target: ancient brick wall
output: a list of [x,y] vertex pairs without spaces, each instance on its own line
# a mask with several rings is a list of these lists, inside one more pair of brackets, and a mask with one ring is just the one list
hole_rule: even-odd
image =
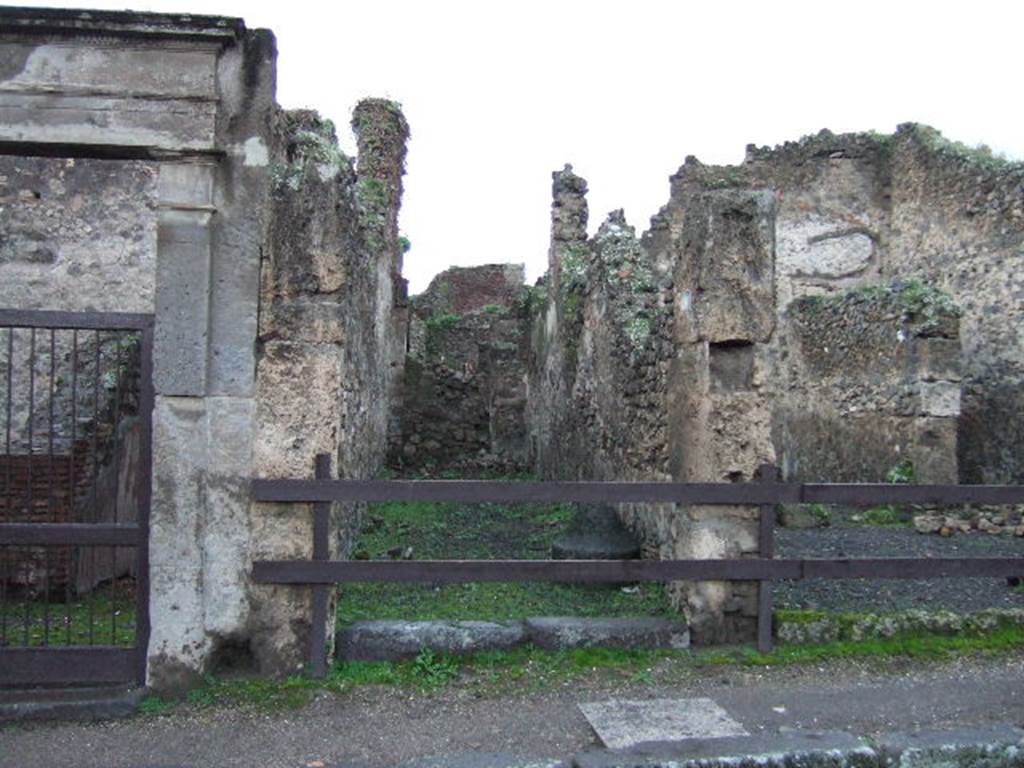
[[865,288],[824,297],[804,297],[790,304],[787,329],[778,346],[786,353],[775,369],[783,377],[772,421],[781,469],[786,477],[809,482],[883,482],[895,471],[910,475],[916,482],[957,483],[957,419],[960,414],[961,362],[958,309],[947,295],[914,282],[892,286]]
[[388,466],[404,471],[516,472],[528,468],[529,452],[525,424],[528,295],[523,284],[523,265],[485,265],[477,267],[451,268],[436,277],[426,291],[410,300],[408,353],[403,374],[392,403],[393,417],[389,445]]

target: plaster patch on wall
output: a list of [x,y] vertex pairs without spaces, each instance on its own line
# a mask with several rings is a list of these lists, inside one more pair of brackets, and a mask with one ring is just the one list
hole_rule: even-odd
[[836,279],[856,275],[871,265],[875,256],[875,242],[865,230],[850,227],[849,223],[820,216],[812,216],[796,222],[780,222],[777,233],[777,262],[779,271],[783,274],[794,276],[811,276]]
[[244,156],[244,165],[247,167],[266,167],[269,163],[269,152],[267,147],[259,136],[255,136],[247,139],[243,146]]

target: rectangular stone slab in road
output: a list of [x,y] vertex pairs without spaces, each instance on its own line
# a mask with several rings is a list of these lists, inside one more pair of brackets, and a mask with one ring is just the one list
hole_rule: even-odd
[[626,749],[645,742],[666,742],[690,739],[749,735],[745,729],[712,700],[707,698],[657,699],[636,701],[624,700],[612,700],[601,702],[582,703],[578,706],[605,746],[610,749]]

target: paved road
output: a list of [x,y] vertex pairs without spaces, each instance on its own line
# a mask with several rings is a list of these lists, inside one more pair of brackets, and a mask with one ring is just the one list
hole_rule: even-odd
[[192,711],[111,723],[25,726],[0,730],[0,765],[4,768],[128,768],[186,766],[190,768],[298,768],[321,761],[326,765],[393,766],[418,757],[480,751],[561,758],[595,745],[595,737],[576,704],[613,697],[632,698],[711,697],[751,733],[776,732],[780,729],[839,729],[866,736],[891,731],[1006,723],[1024,726],[1024,652],[1011,657],[970,659],[936,665],[887,660],[884,665],[842,662],[783,669],[704,669],[671,686],[621,684],[605,681],[575,681],[537,693],[512,692],[499,697],[475,698],[470,687],[457,684],[439,694],[427,695],[387,688],[363,688],[339,698],[325,696],[299,712],[256,714],[223,709]]

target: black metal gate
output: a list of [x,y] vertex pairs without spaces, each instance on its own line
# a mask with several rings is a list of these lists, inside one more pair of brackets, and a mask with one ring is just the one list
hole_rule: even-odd
[[0,686],[144,683],[149,626],[148,529],[151,493],[152,371],[152,315],[0,310]]

